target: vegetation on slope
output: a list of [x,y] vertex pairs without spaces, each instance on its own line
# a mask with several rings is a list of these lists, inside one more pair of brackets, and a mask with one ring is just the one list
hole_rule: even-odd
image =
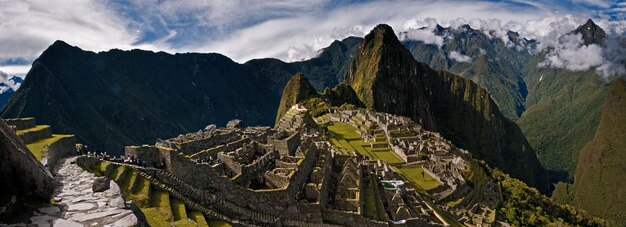
[[[577,164],[579,151],[593,137],[600,119],[602,104],[607,91],[606,83],[594,71],[585,71],[573,72],[562,69],[544,68],[536,67],[530,67],[525,80],[528,85],[529,93],[526,102],[527,110],[518,121],[520,127],[537,153],[543,165],[548,169],[563,172],[553,177],[562,181],[568,181],[573,174]],[[532,59],[531,65],[536,65],[545,58],[543,54],[539,54]]]
[[307,78],[305,77],[303,73],[297,73],[289,80],[285,87],[283,91],[276,118],[275,125],[277,126],[280,120],[285,113],[294,105],[304,100],[311,98],[317,97],[318,95],[314,87],[309,83]]
[[[607,225],[606,221],[590,216],[584,211],[580,210],[568,205],[560,205],[553,201],[549,198],[539,193],[536,189],[529,187],[524,183],[504,173],[498,169],[490,167],[482,161],[474,160],[470,162],[470,169],[468,175],[469,182],[473,189],[473,194],[468,198],[474,202],[485,202],[492,203],[488,200],[496,199],[497,207],[497,212],[496,216],[497,220],[503,220],[515,226],[566,226],[570,225],[577,226],[603,226]],[[485,190],[486,182],[491,180],[494,181],[497,187],[496,196],[492,195],[484,194]],[[465,200],[461,204],[467,204]]]
[[[523,79],[525,64],[531,55],[524,51],[517,51],[511,44],[519,44],[524,41],[519,39],[516,33],[509,33],[511,43],[505,43],[502,39],[495,37],[490,37],[481,31],[473,29],[467,25],[457,28],[445,28],[438,26],[434,30],[435,34],[442,35],[445,43],[441,48],[433,44],[427,44],[421,41],[407,39],[402,42],[418,62],[424,62],[435,69],[449,71],[457,75],[470,79],[488,91],[504,115],[511,120],[516,120],[525,109],[524,104],[527,92]],[[465,62],[458,61],[449,56],[453,51],[470,57],[471,61]]]
[[620,78],[611,83],[609,90],[603,105],[600,123],[593,139],[585,145],[580,154],[573,186],[559,184],[559,191],[555,192],[555,199],[584,208],[591,213],[613,221],[615,225],[622,226],[626,224],[626,178],[625,172],[626,160],[626,123],[626,116],[624,112],[626,108],[626,81]]

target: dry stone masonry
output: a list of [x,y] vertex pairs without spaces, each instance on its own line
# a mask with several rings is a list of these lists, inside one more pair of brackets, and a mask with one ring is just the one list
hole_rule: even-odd
[[[488,209],[482,204],[469,204],[476,208],[470,211],[447,204],[453,200],[462,200],[472,193],[464,177],[470,153],[456,147],[436,133],[428,131],[408,118],[362,110],[331,110],[329,114],[314,120],[303,106],[294,104],[281,119],[276,128],[262,127],[240,127],[241,121],[233,121],[230,127],[220,128],[210,124],[205,129],[164,140],[158,139],[154,145],[131,146],[125,147],[125,159],[114,159],[112,165],[134,169],[154,187],[167,192],[183,202],[188,209],[201,212],[207,220],[220,220],[235,224],[254,225],[279,224],[289,226],[324,225],[348,225],[385,226],[393,224],[412,226],[443,226],[450,225],[443,216],[442,210],[455,213],[464,224],[475,225],[490,223]],[[371,149],[387,149],[404,162],[392,164],[353,152],[349,154],[342,153],[322,132],[320,121],[349,123]],[[398,172],[397,168],[419,168],[439,183],[437,187],[427,191],[414,187],[403,173]],[[97,166],[101,161],[94,159],[90,161],[81,160],[85,166]],[[370,214],[374,208],[376,215]]]

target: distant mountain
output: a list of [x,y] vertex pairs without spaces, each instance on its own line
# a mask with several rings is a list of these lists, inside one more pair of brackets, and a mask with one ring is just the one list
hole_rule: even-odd
[[581,34],[584,42],[584,45],[597,44],[601,44],[603,40],[607,35],[605,31],[599,26],[592,21],[594,20],[589,19],[586,23],[580,26],[572,32],[575,34]]
[[[401,37],[405,37],[403,43],[411,52],[417,61],[424,62],[435,69],[446,70],[473,81],[488,91],[504,115],[511,120],[517,120],[525,110],[524,102],[528,91],[523,80],[525,64],[531,56],[528,52],[515,48],[530,46],[535,42],[519,38],[518,33],[508,32],[506,42],[493,34],[489,36],[482,31],[473,29],[467,25],[456,28],[445,28],[438,26],[431,31],[442,38],[443,42],[441,47],[408,38],[411,31],[399,34]],[[459,61],[458,55],[466,56],[466,61]],[[431,28],[421,28],[425,32],[429,32]]]
[[310,83],[303,73],[298,73],[292,77],[285,86],[284,90],[283,90],[281,99],[276,116],[275,124],[278,125],[280,120],[290,107],[306,99],[315,97],[317,96],[317,92],[313,86]]
[[471,151],[475,158],[484,160],[489,164],[497,167],[545,193],[550,190],[548,179],[531,146],[526,140],[519,127],[512,121],[504,117],[486,90],[471,81],[445,71],[435,71],[425,64],[416,61],[408,50],[401,44],[391,28],[386,25],[379,25],[366,36],[346,74],[346,81],[354,90],[365,106],[369,109],[409,117],[423,125],[426,129],[439,131],[456,145]]
[[33,64],[21,88],[10,99],[0,113],[1,118],[10,118],[27,116],[35,117],[43,124],[52,124],[57,133],[75,133],[80,141],[88,144],[97,150],[119,153],[124,145],[150,143],[156,138],[172,137],[182,132],[199,130],[208,124],[224,124],[232,118],[242,119],[246,125],[273,125],[282,90],[290,76],[300,71],[305,72],[317,89],[322,90],[324,86],[335,85],[351,58],[351,52],[358,43],[359,38],[348,38],[341,42],[335,42],[321,52],[319,57],[300,62],[287,63],[274,59],[261,59],[239,64],[220,54],[171,54],[138,50],[127,51],[115,50],[97,53],[82,50],[59,40],[50,46]]
[[[404,39],[403,43],[417,60],[425,62],[435,69],[447,70],[465,78],[470,79],[487,90],[504,115],[509,119],[516,120],[544,166],[550,170],[553,178],[558,180],[567,181],[573,174],[580,149],[590,140],[598,123],[602,104],[607,86],[601,77],[593,70],[573,72],[569,70],[538,66],[546,59],[547,50],[532,55],[528,50],[539,44],[535,41],[522,38],[517,33],[509,31],[505,36],[496,32],[476,30],[466,25],[458,28],[444,28],[440,26],[433,28],[422,28],[421,30],[428,29],[443,39],[441,48],[436,45],[410,39],[410,31],[400,34]],[[600,44],[606,33],[590,19],[571,33],[580,34],[585,44]],[[469,61],[459,61],[452,56],[452,52],[469,57]]]
[[525,103],[527,109],[517,121],[524,133],[537,152],[538,156],[546,168],[560,172],[555,177],[562,181],[567,181],[573,176],[577,161],[579,152],[586,143],[591,140],[599,122],[603,101],[607,91],[607,83],[592,70],[572,72],[568,70],[537,66],[545,57],[545,52],[539,53],[530,60],[525,79],[529,92]]
[[23,79],[19,77],[15,76],[10,76],[4,72],[0,71],[0,107],[4,106],[4,105],[15,91],[20,86],[23,81]]
[[581,207],[593,214],[614,221],[616,226],[626,226],[626,127],[626,115],[624,111],[626,107],[626,79],[617,79],[610,84],[603,106],[599,125],[592,140],[587,143],[581,150],[576,171],[574,185],[559,184],[554,195],[555,199]]

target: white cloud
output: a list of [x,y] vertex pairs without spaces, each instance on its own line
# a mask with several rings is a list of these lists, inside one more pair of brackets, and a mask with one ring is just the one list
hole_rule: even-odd
[[20,84],[15,83],[13,80],[10,79],[14,76],[11,76],[4,72],[0,71],[0,94],[1,94],[9,90],[13,90],[14,91],[18,89],[20,85]]
[[444,42],[444,38],[435,34],[434,29],[438,24],[436,18],[428,18],[422,19],[414,19],[405,21],[402,27],[403,32],[400,34],[399,39],[404,40],[408,39],[411,40],[418,40],[423,42],[427,44],[432,44],[437,46],[441,48]]
[[577,3],[591,6],[595,6],[603,8],[606,8],[611,6],[612,2],[611,0],[574,0],[575,3]]
[[27,73],[31,66],[29,65],[0,65],[0,71],[2,71],[10,75],[13,75],[22,77]]
[[[328,0],[314,0],[310,1],[288,0],[248,1],[241,0],[223,1],[185,0],[162,1],[156,0],[111,2],[92,0],[76,1],[0,0],[0,62],[14,58],[34,59],[55,40],[60,39],[84,49],[98,51],[114,48],[125,49],[137,48],[173,52],[219,52],[241,63],[254,58],[272,57],[290,61],[306,59],[316,56],[321,49],[329,45],[332,41],[350,36],[362,36],[379,23],[389,23],[397,32],[406,31],[403,38],[414,39],[440,46],[444,43],[444,38],[434,35],[431,29],[419,30],[426,26],[433,28],[435,23],[456,27],[465,23],[483,31],[494,38],[506,40],[506,32],[510,30],[519,31],[521,36],[540,40],[542,48],[560,45],[553,40],[583,23],[589,14],[576,12],[580,17],[563,15],[555,11],[565,8],[540,1],[503,1],[499,2],[477,1],[411,1],[407,0],[379,1],[352,4]],[[28,66],[24,66],[19,70],[0,65],[0,70],[23,73],[27,71]],[[603,3],[597,3],[586,3],[599,6]]]
[[540,66],[550,66],[558,68],[565,68],[572,71],[577,71],[586,70],[601,65],[605,60],[602,53],[602,48],[595,44],[585,46],[583,43],[582,37],[579,33],[562,36],[558,44],[551,49],[546,57],[546,60],[540,63]]
[[451,51],[449,55],[450,58],[458,62],[471,62],[471,60],[472,60],[470,56],[464,55],[456,51]]

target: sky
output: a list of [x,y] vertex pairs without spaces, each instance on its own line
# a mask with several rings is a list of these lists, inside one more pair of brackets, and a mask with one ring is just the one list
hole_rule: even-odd
[[[103,51],[115,48],[122,49],[142,49],[174,53],[195,52],[215,52],[223,54],[240,63],[256,58],[272,57],[287,61],[296,61],[313,57],[333,41],[350,36],[363,36],[378,23],[388,23],[398,32],[419,28],[437,23],[446,26],[457,26],[466,22],[474,28],[518,31],[522,36],[543,41],[548,45],[556,39],[591,18],[604,28],[616,34],[623,34],[626,14],[626,2],[611,0],[581,0],[545,1],[538,0],[448,1],[425,0],[419,1],[397,0],[381,1],[348,0],[342,1],[320,0],[266,0],[262,1],[250,0],[134,0],[0,0],[0,71],[13,75],[25,75],[34,60],[50,45],[56,40],[62,40],[86,50]],[[554,61],[547,59],[547,65],[567,67],[569,63],[560,58],[578,54],[588,50],[572,49],[569,45],[551,44],[564,50],[571,50],[565,55],[553,54]],[[416,38],[425,40],[436,38],[427,34]],[[460,59],[469,60],[460,55],[455,55]],[[592,61],[591,66],[601,66]]]

